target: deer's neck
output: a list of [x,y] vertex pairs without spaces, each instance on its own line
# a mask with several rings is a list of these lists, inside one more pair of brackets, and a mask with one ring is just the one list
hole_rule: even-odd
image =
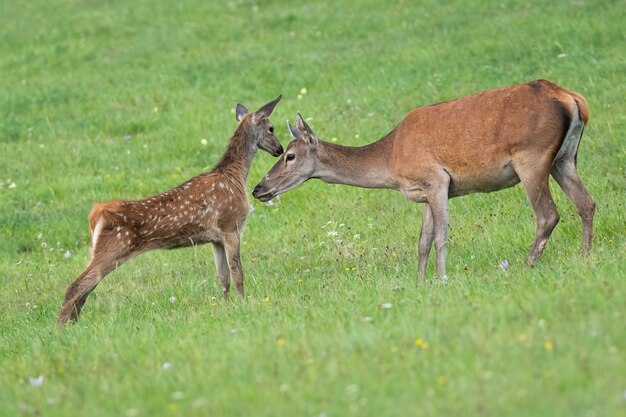
[[248,134],[244,126],[240,126],[230,140],[227,148],[220,162],[213,168],[213,172],[218,172],[228,176],[237,181],[245,185],[252,161],[257,151],[257,147],[252,140],[247,140]]
[[328,183],[343,184],[367,188],[393,188],[394,184],[389,173],[389,158],[391,150],[391,138],[386,137],[376,142],[362,147],[349,147],[337,145],[331,143],[319,141],[317,150],[318,156],[317,167],[314,177]]

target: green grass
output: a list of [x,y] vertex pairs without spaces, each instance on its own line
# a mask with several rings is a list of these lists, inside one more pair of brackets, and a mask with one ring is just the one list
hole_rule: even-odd
[[[89,416],[345,416],[456,415],[507,416],[626,416],[626,280],[626,144],[626,62],[623,1],[379,2],[180,1],[37,1],[0,3],[0,300],[0,415]],[[233,110],[238,101],[254,109],[281,93],[285,96],[272,117],[284,146],[290,140],[284,122],[300,110],[321,138],[351,145],[368,143],[387,133],[411,108],[542,77],[584,94],[592,109],[578,158],[580,175],[598,204],[593,253],[583,260],[579,216],[560,189],[552,184],[562,218],[536,268],[522,266],[534,234],[533,214],[521,188],[451,200],[447,284],[415,285],[421,209],[397,193],[309,182],[290,192],[273,208],[258,202],[248,221],[242,249],[247,291],[245,300],[221,301],[210,247],[144,254],[108,276],[89,298],[78,325],[57,330],[55,322],[65,289],[87,264],[89,237],[86,218],[92,203],[113,198],[140,198],[169,189],[215,164],[236,124]],[[248,188],[252,188],[275,160],[260,152],[252,165]],[[45,376],[41,386],[32,386],[28,377]],[[498,267],[505,258],[511,265],[506,273]]]

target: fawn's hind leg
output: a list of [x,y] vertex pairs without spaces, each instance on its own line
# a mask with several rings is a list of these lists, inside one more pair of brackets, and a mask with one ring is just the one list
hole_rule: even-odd
[[95,288],[104,277],[134,255],[129,252],[127,247],[121,246],[115,242],[114,235],[103,231],[98,241],[94,241],[93,250],[93,257],[86,269],[82,272],[76,280],[67,287],[64,300],[58,319],[58,324],[63,326],[68,320],[74,322],[77,320],[81,310],[88,296]]

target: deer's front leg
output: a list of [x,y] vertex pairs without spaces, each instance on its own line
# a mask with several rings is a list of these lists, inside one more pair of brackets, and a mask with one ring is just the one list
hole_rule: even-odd
[[423,281],[426,274],[428,258],[434,238],[433,216],[429,203],[424,205],[423,219],[418,246],[418,252],[419,256],[418,261],[418,281]]
[[225,249],[223,244],[215,242],[213,245],[213,252],[217,271],[222,289],[224,298],[228,299],[229,295],[230,283],[230,271]]
[[238,233],[233,233],[225,236],[224,241],[224,246],[230,272],[235,284],[239,296],[243,298],[244,292],[244,283],[243,270],[240,258],[240,237]]
[[431,192],[428,196],[428,204],[432,212],[434,232],[434,240],[436,256],[436,274],[445,282],[447,281],[446,272],[446,253],[447,239],[448,217],[448,202],[449,186],[450,176],[444,171],[442,171],[436,181],[433,181],[433,187]]

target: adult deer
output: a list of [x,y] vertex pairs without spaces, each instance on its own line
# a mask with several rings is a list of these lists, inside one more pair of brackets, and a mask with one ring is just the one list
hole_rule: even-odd
[[220,162],[209,172],[197,176],[171,190],[143,200],[127,201],[116,200],[104,203],[96,203],[89,215],[92,243],[91,248],[92,258],[86,269],[67,289],[58,320],[59,325],[69,320],[76,321],[86,299],[103,277],[134,256],[152,249],[173,249],[212,242],[216,266],[224,296],[228,299],[231,274],[239,296],[243,296],[243,273],[240,257],[240,238],[250,206],[245,190],[247,177],[253,157],[259,148],[277,157],[284,151],[274,134],[274,129],[268,118],[281,98],[281,96],[252,113],[239,103],[236,107],[236,118],[239,123]]
[[289,144],[285,153],[255,188],[252,194],[263,202],[297,186],[310,178],[318,178],[328,183],[337,183],[369,188],[387,188],[400,191],[411,201],[425,203],[419,242],[418,277],[424,279],[428,257],[433,241],[435,245],[437,274],[445,280],[445,269],[449,198],[477,192],[491,192],[510,187],[521,182],[536,216],[536,236],[526,263],[531,266],[541,254],[549,237],[560,218],[549,190],[548,182],[550,173],[577,208],[582,220],[583,252],[589,252],[592,242],[595,204],[578,177],[576,166],[579,143],[589,116],[587,103],[581,95],[544,80],[491,90],[435,105],[414,109],[388,134],[376,142],[362,147],[345,147],[319,140],[298,112],[297,129],[289,125],[295,139]]

